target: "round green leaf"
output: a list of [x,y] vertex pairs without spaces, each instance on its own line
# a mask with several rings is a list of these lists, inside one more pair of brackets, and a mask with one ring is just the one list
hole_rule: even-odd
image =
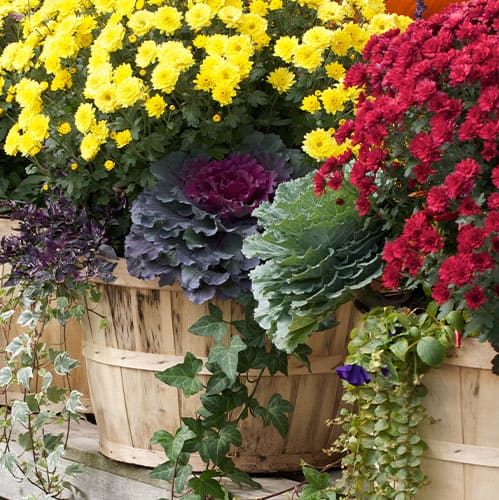
[[443,361],[445,357],[445,349],[443,345],[436,339],[432,337],[424,337],[418,342],[417,347],[417,353],[421,360],[426,364],[432,367],[438,367]]

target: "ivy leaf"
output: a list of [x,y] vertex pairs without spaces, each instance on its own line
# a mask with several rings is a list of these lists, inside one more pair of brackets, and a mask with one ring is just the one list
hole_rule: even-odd
[[284,400],[280,394],[274,394],[270,399],[266,408],[262,409],[258,412],[263,418],[264,425],[273,425],[284,438],[287,434],[289,425],[289,420],[286,414],[293,410],[293,405],[286,400]]
[[156,431],[151,439],[151,444],[158,444],[163,447],[168,458],[173,461],[178,459],[183,450],[184,444],[187,441],[191,439],[196,438],[196,434],[190,429],[184,425],[177,430],[175,436],[165,430]]
[[204,316],[194,323],[188,330],[191,333],[198,336],[212,336],[217,343],[221,342],[223,338],[227,335],[228,331],[228,327],[226,323],[222,321],[216,316]]
[[27,416],[31,413],[28,406],[29,405],[25,402],[17,400],[13,402],[12,407],[11,413],[13,421],[16,422],[27,423]]
[[307,482],[316,490],[321,490],[327,487],[329,484],[330,479],[329,474],[320,472],[315,469],[311,468],[312,467],[303,466],[302,471],[304,475]]
[[54,403],[58,403],[64,399],[66,394],[66,390],[63,388],[53,387],[49,387],[47,390],[47,396],[50,401]]
[[207,443],[207,450],[210,457],[214,464],[218,465],[225,460],[225,456],[228,452],[231,444],[237,446],[241,446],[241,433],[237,428],[237,424],[234,422],[230,422],[222,427],[217,435],[210,436],[209,443]]
[[57,354],[54,360],[54,369],[58,375],[65,375],[69,374],[71,370],[79,365],[79,361],[70,357],[66,351],[62,351]]
[[19,433],[17,437],[17,442],[20,447],[25,451],[29,451],[33,449],[33,445],[32,436],[30,431],[27,431],[23,433]]
[[57,435],[50,433],[45,433],[43,436],[43,445],[46,451],[49,452],[55,451],[60,444],[62,444],[63,439],[65,434],[61,433]]
[[65,407],[68,412],[72,414],[77,414],[82,411],[85,410],[85,406],[81,402],[82,393],[76,390],[72,390],[66,403]]
[[226,495],[225,491],[215,478],[219,475],[214,471],[209,470],[203,472],[197,477],[191,478],[189,481],[189,485],[195,493],[199,495],[203,498],[211,497],[217,499],[225,499]]
[[30,386],[30,381],[33,376],[33,370],[31,366],[27,366],[19,369],[17,373],[17,380],[22,386],[28,390],[29,390]]
[[13,475],[14,475],[14,469],[17,463],[15,454],[11,452],[3,452],[3,450],[1,455],[0,453],[0,467],[4,467],[5,468]]
[[234,383],[237,376],[238,354],[247,348],[246,344],[241,339],[239,336],[233,336],[228,347],[220,344],[213,346],[209,353],[208,361],[217,364],[226,375],[231,382]]
[[432,337],[423,337],[418,343],[416,349],[419,356],[422,361],[426,364],[431,367],[438,367],[443,361],[445,357],[445,348],[436,338]]
[[202,360],[198,359],[192,353],[187,352],[184,358],[184,362],[168,368],[161,372],[155,374],[154,376],[166,384],[181,389],[186,397],[188,397],[198,393],[204,388],[197,376],[201,369],[203,364]]
[[173,480],[175,469],[175,463],[172,461],[167,461],[153,468],[149,475],[153,478],[165,481],[169,481]]
[[252,488],[262,488],[261,484],[253,480],[250,475],[243,471],[239,469],[235,468],[234,470],[226,473],[227,478],[228,478],[233,482],[238,485],[246,485]]
[[0,386],[2,386],[6,385],[10,383],[12,379],[12,370],[7,366],[6,366],[1,369],[0,370]]
[[207,395],[220,393],[231,386],[231,382],[228,377],[222,371],[215,373],[209,378],[207,385],[206,393]]

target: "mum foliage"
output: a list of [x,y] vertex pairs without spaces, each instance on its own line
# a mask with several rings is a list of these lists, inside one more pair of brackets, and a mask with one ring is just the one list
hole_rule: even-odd
[[[336,135],[338,142],[350,140],[355,154],[349,152],[328,159],[314,178],[319,195],[327,185],[337,189],[345,176],[357,189],[356,205],[361,215],[382,220],[391,237],[384,247],[383,283],[388,287],[410,286],[418,282],[428,287],[445,312],[453,308],[467,311],[467,332],[479,331],[482,337],[498,342],[497,326],[499,320],[497,254],[499,246],[499,173],[497,147],[499,128],[499,89],[497,75],[499,61],[497,25],[499,2],[477,0],[453,5],[427,20],[414,23],[402,35],[395,31],[373,37],[363,52],[363,61],[353,66],[345,77],[345,85],[364,87],[356,109],[356,116],[341,126]],[[351,168],[343,168],[351,161]]]
[[172,153],[152,166],[152,172],[157,180],[153,188],[140,194],[132,206],[132,227],[124,245],[129,273],[144,279],[160,278],[159,285],[170,285],[178,281],[190,299],[197,304],[212,298],[216,294],[221,298],[236,298],[243,290],[249,290],[248,271],[257,265],[258,259],[245,258],[241,252],[243,239],[257,231],[256,218],[252,216],[253,210],[263,202],[270,200],[278,184],[288,179],[292,170],[293,152],[288,151],[276,135],[253,134],[237,147],[237,151],[220,160],[211,158],[205,153],[195,153],[191,156],[181,152]]
[[205,144],[211,157],[223,158],[253,130],[277,133],[289,148],[300,148],[306,134],[304,149],[315,159],[323,159],[338,151],[329,129],[352,110],[351,101],[358,94],[354,89],[346,90],[340,85],[346,69],[359,54],[371,34],[410,23],[410,18],[384,14],[383,1],[352,0],[315,2],[296,2],[292,0],[261,0],[244,3],[237,0],[209,0],[197,2],[172,2],[158,0],[145,3],[116,0],[80,2],[75,0],[30,2],[5,0],[0,3],[0,18],[16,12],[20,20],[20,39],[7,45],[0,56],[2,108],[14,120],[5,142],[5,150],[10,155],[18,154],[32,158],[35,165],[30,172],[38,174],[48,190],[58,185],[75,200],[91,207],[116,201],[124,193],[131,202],[144,187],[150,187],[153,181],[147,166],[175,150],[188,151],[199,144]]
[[318,201],[312,189],[312,172],[304,177],[286,182],[279,186],[272,203],[264,202],[253,212],[263,230],[245,239],[242,253],[251,258],[259,257],[263,261],[250,274],[253,293],[258,304],[255,310],[255,318],[270,336],[274,345],[290,353],[307,340],[309,334],[319,329],[322,322],[327,321],[337,307],[352,298],[352,291],[363,288],[381,273],[381,251],[384,240],[380,225],[373,221],[366,226],[355,211],[353,200],[354,190],[345,186],[339,191],[325,193]]

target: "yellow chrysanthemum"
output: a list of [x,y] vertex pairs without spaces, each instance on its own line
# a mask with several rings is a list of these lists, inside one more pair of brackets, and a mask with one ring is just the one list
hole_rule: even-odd
[[344,77],[346,73],[346,70],[344,66],[340,63],[336,61],[333,61],[333,62],[326,65],[325,68],[327,76],[330,78],[338,81]]
[[5,139],[4,146],[4,150],[8,155],[15,156],[19,152],[20,132],[19,124],[15,123],[9,130]]
[[341,5],[337,2],[333,0],[322,2],[317,11],[318,18],[322,21],[325,22],[338,24],[342,22],[344,18],[344,11]]
[[204,48],[207,54],[210,55],[224,56],[226,53],[228,40],[229,36],[222,34],[215,34],[207,37],[205,43]]
[[101,111],[105,113],[109,113],[115,111],[118,106],[116,88],[114,84],[109,82],[103,81],[94,93],[93,98],[95,106]]
[[301,45],[296,48],[294,55],[293,60],[294,65],[301,67],[305,69],[310,72],[314,71],[321,65],[323,61],[322,56],[322,51],[314,46],[308,45]]
[[140,68],[145,68],[156,61],[158,48],[156,42],[152,40],[145,40],[138,48],[136,53],[135,60],[136,65]]
[[29,108],[36,112],[40,111],[42,106],[41,95],[44,89],[40,82],[27,78],[23,78],[15,85],[15,98],[21,107],[25,108]]
[[176,41],[168,41],[158,45],[158,64],[165,65],[169,65],[173,71],[182,72],[190,68],[194,63],[194,58],[190,49],[184,46],[182,42]]
[[269,6],[267,2],[263,0],[252,0],[250,4],[249,5],[249,9],[252,14],[257,14],[261,16],[265,16],[269,10]]
[[62,135],[66,135],[70,133],[72,129],[70,123],[66,122],[62,122],[57,128],[58,133]]
[[132,106],[139,100],[143,98],[144,93],[143,82],[140,78],[131,76],[122,80],[116,84],[116,101],[119,106],[124,107],[128,107]]
[[321,104],[318,98],[315,94],[310,94],[312,95],[305,96],[302,100],[302,104],[300,108],[301,109],[307,112],[312,114],[321,109]]
[[350,46],[350,38],[349,34],[342,29],[337,29],[332,33],[331,44],[331,48],[336,55],[340,56],[344,56],[348,53]]
[[158,63],[152,72],[151,77],[151,83],[154,89],[163,91],[166,95],[172,93],[175,88],[179,75],[178,70],[174,69],[170,64],[166,63]]
[[117,84],[132,77],[133,73],[133,69],[129,63],[123,63],[114,68],[113,73],[113,80],[115,84]]
[[29,68],[31,64],[31,60],[34,54],[32,47],[22,42],[12,42],[5,47],[0,58],[0,65],[8,71],[23,71]]
[[32,138],[35,141],[41,142],[47,138],[49,134],[49,124],[50,120],[49,117],[43,114],[37,113],[30,119],[29,127],[26,131]]
[[159,95],[154,95],[145,101],[144,105],[148,116],[156,118],[160,118],[163,114],[166,108],[166,103],[163,98]]
[[185,20],[191,29],[198,31],[204,27],[209,25],[214,14],[211,9],[207,4],[203,3],[199,3],[194,5],[186,12],[185,16]]
[[79,167],[78,163],[74,162],[73,161],[70,165],[70,169],[73,171],[76,171]]
[[356,51],[360,53],[363,49],[370,37],[370,36],[362,27],[355,23],[348,23],[343,26],[343,31],[349,38],[349,43],[352,48]]
[[239,21],[242,15],[242,10],[235,7],[230,6],[226,6],[217,11],[217,15],[222,22],[229,28],[233,29],[237,27]]
[[213,89],[211,94],[213,99],[218,102],[222,107],[231,103],[236,94],[236,89],[225,81],[221,81],[215,85]]
[[114,161],[109,159],[104,162],[104,167],[107,171],[111,171],[115,166],[116,165]]
[[225,55],[230,58],[233,56],[243,56],[249,59],[253,55],[255,51],[252,43],[251,38],[245,35],[235,35],[228,38],[226,46],[226,51]]
[[80,153],[83,159],[87,161],[93,160],[99,151],[101,146],[101,142],[91,133],[84,136],[81,142],[80,147]]
[[56,72],[50,84],[50,88],[52,91],[68,89],[72,87],[72,75],[68,70],[64,69],[60,69],[60,70]]
[[273,71],[268,75],[267,80],[279,93],[283,93],[288,91],[292,87],[295,82],[295,75],[288,68],[282,67]]
[[122,42],[126,31],[124,26],[118,22],[115,23],[109,22],[101,31],[94,43],[94,46],[101,47],[110,52],[116,51],[122,47]]
[[129,16],[127,26],[133,33],[139,37],[146,35],[155,25],[155,13],[147,10],[138,10]]
[[343,89],[339,88],[326,88],[322,93],[320,98],[324,108],[327,113],[334,114],[340,112],[344,110],[345,96]]
[[182,16],[180,12],[175,8],[170,6],[163,6],[156,11],[155,16],[155,24],[157,29],[163,34],[168,35],[172,35],[176,31],[181,28],[182,24]]
[[262,35],[266,34],[267,26],[267,20],[263,17],[259,15],[250,13],[248,14],[243,14],[238,24],[238,31],[242,34],[250,36],[254,40]]
[[336,142],[329,132],[321,128],[309,132],[305,135],[302,146],[303,151],[311,157],[318,161],[322,161],[334,155]]
[[95,109],[90,103],[81,103],[75,113],[74,117],[75,121],[75,125],[78,131],[84,134],[87,133],[96,122]]
[[106,142],[106,140],[109,134],[109,129],[106,121],[104,120],[100,120],[95,124],[91,127],[90,132],[102,143]]
[[128,144],[132,141],[132,135],[130,129],[126,129],[121,131],[116,132],[114,139],[118,148],[122,148]]
[[295,52],[299,45],[299,41],[297,37],[293,36],[283,36],[275,42],[273,54],[289,64],[292,60]]
[[331,38],[331,30],[321,26],[317,26],[308,30],[303,34],[302,41],[303,45],[308,45],[322,50],[327,48],[329,46]]

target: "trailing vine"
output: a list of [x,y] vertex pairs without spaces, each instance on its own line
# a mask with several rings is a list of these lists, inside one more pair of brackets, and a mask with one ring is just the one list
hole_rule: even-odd
[[[256,394],[263,372],[267,370],[272,376],[278,372],[287,373],[287,354],[268,343],[265,333],[253,319],[254,299],[248,294],[239,298],[245,305],[245,319],[228,322],[224,320],[220,309],[210,304],[209,308],[210,314],[198,320],[189,330],[192,334],[213,337],[215,342],[209,353],[205,367],[210,373],[207,383],[203,384],[198,376],[204,362],[188,352],[182,363],[158,373],[157,377],[168,385],[181,389],[186,397],[202,392],[200,399],[201,405],[195,417],[182,418],[182,425],[174,435],[164,430],[156,431],[151,443],[162,445],[168,460],[151,471],[153,476],[171,482],[171,498],[175,494],[184,495],[184,500],[200,500],[208,498],[227,498],[228,492],[223,483],[224,479],[253,487],[260,486],[247,473],[236,467],[232,455],[234,449],[241,445],[242,437],[238,425],[241,420],[256,417],[261,418],[265,426],[272,424],[283,437],[288,433],[288,413],[293,409],[292,405],[278,394],[274,394],[264,406],[257,399]],[[197,453],[206,465],[204,472],[193,474],[189,459],[193,453]],[[302,346],[296,354],[305,361],[310,348]]]
[[419,488],[426,484],[427,479],[421,467],[421,458],[427,446],[418,433],[418,427],[428,416],[424,406],[424,397],[427,391],[422,382],[424,373],[431,367],[437,367],[443,362],[448,348],[453,345],[454,331],[460,319],[454,315],[437,320],[437,306],[432,302],[426,311],[405,308],[383,307],[375,308],[368,313],[359,327],[352,330],[345,367],[338,368],[338,372],[344,379],[344,390],[343,400],[346,405],[337,419],[330,421],[329,425],[341,425],[344,431],[329,451],[345,453],[341,463],[342,475],[334,487],[344,498],[359,499],[372,499],[387,498],[395,500],[406,500],[414,497]]

